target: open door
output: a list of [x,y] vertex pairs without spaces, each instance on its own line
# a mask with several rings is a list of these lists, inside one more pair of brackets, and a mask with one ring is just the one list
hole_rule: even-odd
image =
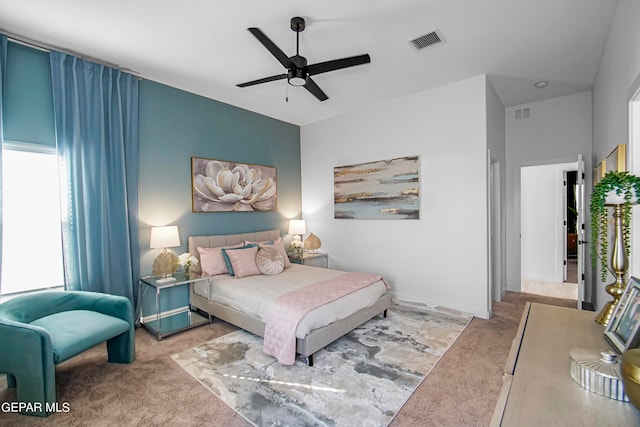
[[585,229],[585,188],[584,162],[582,155],[578,155],[578,170],[576,182],[576,203],[578,216],[577,223],[577,271],[578,294],[577,303],[577,308],[582,311],[583,307],[585,284],[585,258],[586,250]]
[[490,260],[490,285],[492,289],[491,296],[494,301],[502,301],[502,295],[501,256],[501,213],[500,208],[501,204],[500,183],[500,162],[495,162],[490,164],[490,199],[489,204],[490,220],[490,246],[489,250]]

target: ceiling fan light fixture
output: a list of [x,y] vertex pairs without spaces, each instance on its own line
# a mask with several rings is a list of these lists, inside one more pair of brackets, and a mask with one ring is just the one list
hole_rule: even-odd
[[306,74],[303,70],[297,69],[292,69],[288,71],[288,76],[287,78],[290,85],[298,87],[304,86],[306,83]]

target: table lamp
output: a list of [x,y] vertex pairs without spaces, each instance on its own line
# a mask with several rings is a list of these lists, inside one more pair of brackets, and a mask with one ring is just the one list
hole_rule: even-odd
[[301,235],[306,234],[306,224],[305,220],[290,220],[288,234],[293,234],[294,236],[291,246],[294,247],[297,256],[302,257],[302,240]]
[[167,249],[167,248],[180,246],[180,240],[177,226],[164,226],[160,227],[151,227],[150,246],[151,249],[162,248],[161,252],[156,258],[153,263],[153,267],[152,274],[156,276],[161,276],[164,278],[157,281],[160,283],[175,280],[171,275],[177,270],[178,264],[178,257]]

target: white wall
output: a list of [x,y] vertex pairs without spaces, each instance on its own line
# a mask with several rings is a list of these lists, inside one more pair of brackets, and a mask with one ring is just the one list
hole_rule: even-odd
[[[595,160],[600,161],[618,144],[628,142],[628,111],[629,91],[640,73],[640,2],[636,0],[620,0],[613,18],[606,46],[602,56],[593,92],[593,127],[594,137],[593,148]],[[605,293],[603,284],[598,284],[596,302],[599,309],[612,298]],[[640,212],[638,206],[634,210],[634,224],[637,228]],[[632,247],[636,257],[640,247],[634,242]],[[638,173],[638,165],[630,164],[631,169]],[[596,273],[593,279],[600,281]]]
[[521,168],[521,262],[522,278],[550,282],[562,283],[564,278],[563,270],[564,250],[564,238],[563,211],[565,207],[564,198],[564,171],[577,170],[577,163],[560,164],[525,167]]
[[[514,107],[507,108],[505,112],[506,130],[506,195],[507,199],[506,216],[507,239],[506,243],[507,277],[507,289],[520,292],[521,284],[521,243],[520,239],[521,227],[521,202],[520,169],[524,166],[577,162],[578,154],[582,154],[585,162],[586,182],[591,182],[592,159],[592,125],[591,92],[583,92],[577,94],[565,96]],[[515,119],[515,109],[530,108],[530,117],[526,119]],[[586,300],[589,296],[589,281],[586,285]]]
[[[307,229],[322,240],[322,250],[329,252],[330,268],[375,272],[384,275],[391,283],[394,298],[440,305],[469,312],[487,318],[487,165],[486,76],[480,76],[349,114],[304,126],[301,130],[303,216],[307,221]],[[420,160],[420,188],[421,208],[419,220],[334,220],[333,201],[333,168],[337,166],[419,154]]]

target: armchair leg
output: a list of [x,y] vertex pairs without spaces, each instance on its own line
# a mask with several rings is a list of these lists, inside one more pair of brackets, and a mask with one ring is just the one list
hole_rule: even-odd
[[7,384],[8,388],[16,388],[16,380],[15,376],[11,375],[12,374],[7,374]]
[[52,366],[52,372],[44,372],[44,378],[36,372],[22,372],[17,374],[14,378],[17,383],[17,401],[26,403],[27,406],[22,413],[42,417],[48,417],[52,412],[56,404],[55,367]]
[[122,334],[107,341],[108,361],[112,363],[132,363],[135,359],[135,332],[133,326],[129,331]]

